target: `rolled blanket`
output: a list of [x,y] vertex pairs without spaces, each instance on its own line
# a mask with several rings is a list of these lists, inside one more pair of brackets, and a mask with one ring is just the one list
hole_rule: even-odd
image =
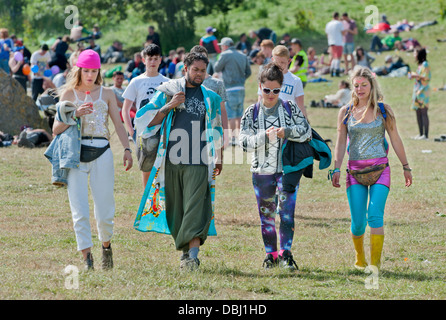
[[57,112],[57,117],[56,119],[68,125],[75,125],[78,123],[73,119],[74,115],[75,110],[76,112],[77,107],[75,104],[69,101],[61,101],[56,104]]

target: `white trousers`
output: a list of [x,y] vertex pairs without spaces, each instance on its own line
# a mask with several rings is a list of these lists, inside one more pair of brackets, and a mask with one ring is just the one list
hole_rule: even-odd
[[101,242],[107,242],[111,240],[113,233],[115,207],[114,194],[114,174],[113,155],[110,148],[99,157],[93,161],[87,163],[81,162],[78,169],[69,169],[68,180],[68,195],[72,214],[73,224],[77,242],[77,247],[79,251],[93,246],[91,232],[88,189],[89,184],[94,203],[94,214],[97,224],[98,235]]

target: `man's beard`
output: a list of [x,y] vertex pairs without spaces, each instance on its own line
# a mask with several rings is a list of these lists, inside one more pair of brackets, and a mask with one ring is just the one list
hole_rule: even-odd
[[187,82],[190,82],[188,83],[195,87],[199,87],[203,82],[203,80],[200,81],[202,82],[195,82],[195,81],[191,79],[189,74],[186,74],[186,78]]

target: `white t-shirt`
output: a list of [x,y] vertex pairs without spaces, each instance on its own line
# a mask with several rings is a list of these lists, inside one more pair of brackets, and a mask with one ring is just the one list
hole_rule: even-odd
[[325,31],[328,37],[328,43],[329,47],[330,45],[343,46],[343,37],[342,32],[345,28],[343,23],[340,21],[336,20],[332,20],[326,24],[326,26]]
[[[287,72],[284,76],[281,91],[279,95],[279,98],[285,101],[289,101],[290,100],[294,102],[296,102],[296,98],[304,95],[303,85],[301,79],[297,76],[291,73],[292,72]],[[259,87],[258,91],[258,95],[262,95],[261,90]]]
[[36,79],[42,79],[44,73],[47,68],[49,61],[50,63],[51,57],[51,56],[48,50],[44,55],[40,55],[40,51],[35,51],[32,55],[30,60],[31,66],[36,65],[39,67],[39,71],[37,73],[33,73],[33,78]]
[[144,74],[142,74],[132,79],[122,95],[122,97],[131,101],[135,102],[137,110],[146,105],[154,95],[156,92],[156,88],[163,83],[169,81],[170,79],[160,74],[154,77],[149,77]]
[[348,104],[351,99],[351,93],[350,89],[345,88],[340,90],[341,91],[340,106],[343,106]]

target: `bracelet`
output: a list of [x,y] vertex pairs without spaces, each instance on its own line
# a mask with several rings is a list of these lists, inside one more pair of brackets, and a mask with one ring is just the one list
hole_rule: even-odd
[[129,148],[125,148],[124,151],[125,152],[126,151],[130,151],[128,152],[132,153],[132,150]]
[[332,180],[332,178],[334,174],[335,173],[340,172],[340,169],[338,168],[336,168],[332,170],[329,170],[327,178],[328,180]]
[[407,164],[403,164],[402,166],[404,167],[409,165],[408,162]]

